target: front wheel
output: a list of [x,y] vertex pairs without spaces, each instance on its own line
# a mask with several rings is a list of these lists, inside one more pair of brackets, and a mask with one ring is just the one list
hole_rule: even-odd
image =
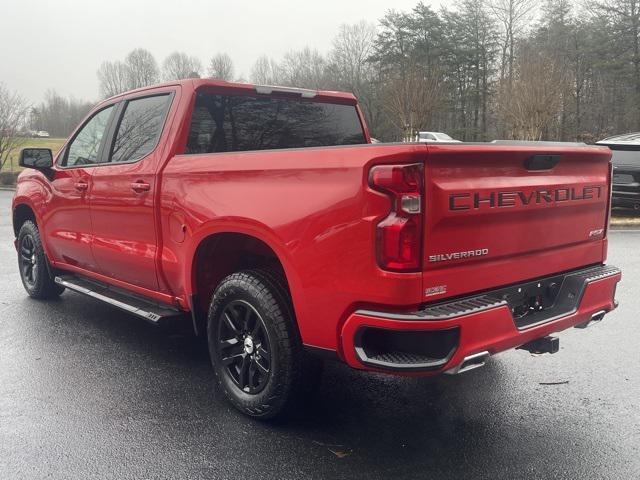
[[230,402],[242,412],[253,417],[272,418],[284,412],[295,403],[298,396],[317,383],[320,371],[319,362],[309,358],[303,350],[297,329],[289,295],[283,280],[274,272],[259,270],[247,270],[230,275],[223,280],[214,292],[208,316],[208,341],[211,359],[218,383]]
[[18,250],[19,269],[23,285],[28,294],[32,297],[38,299],[49,299],[57,297],[64,291],[64,287],[57,285],[50,273],[45,252],[42,245],[38,229],[34,222],[27,220],[21,227],[18,236],[17,246]]

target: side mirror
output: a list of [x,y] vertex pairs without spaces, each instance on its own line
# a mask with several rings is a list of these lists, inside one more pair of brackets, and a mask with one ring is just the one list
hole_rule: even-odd
[[51,149],[43,148],[26,148],[21,150],[19,160],[19,164],[21,167],[42,170],[50,169],[53,165],[53,155]]

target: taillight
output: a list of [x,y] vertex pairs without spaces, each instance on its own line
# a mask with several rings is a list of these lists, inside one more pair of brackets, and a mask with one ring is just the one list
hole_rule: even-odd
[[422,249],[423,223],[422,204],[423,182],[423,164],[412,164],[410,165],[381,165],[373,167],[370,172],[369,182],[372,189],[389,195],[391,202],[391,210],[388,216],[377,225],[377,256],[380,267],[387,270],[407,272],[412,271],[420,271],[422,266]]

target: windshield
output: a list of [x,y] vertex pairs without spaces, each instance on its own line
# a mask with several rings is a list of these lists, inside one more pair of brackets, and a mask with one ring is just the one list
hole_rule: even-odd
[[453,138],[446,134],[442,133],[438,133],[434,135],[441,140],[453,140]]

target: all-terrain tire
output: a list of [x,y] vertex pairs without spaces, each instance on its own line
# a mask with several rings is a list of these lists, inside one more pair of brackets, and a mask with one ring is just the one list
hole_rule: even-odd
[[321,373],[321,362],[304,351],[296,323],[289,292],[281,275],[269,270],[256,269],[237,272],[223,279],[213,294],[208,314],[207,330],[209,350],[217,382],[227,398],[238,410],[250,416],[263,419],[272,418],[290,412],[303,397],[313,392]]
[[38,229],[35,223],[30,220],[26,220],[22,225],[19,232],[17,241],[19,269],[22,282],[25,289],[31,298],[42,299],[51,299],[60,296],[65,288],[56,284],[51,274],[46,255],[44,251]]

